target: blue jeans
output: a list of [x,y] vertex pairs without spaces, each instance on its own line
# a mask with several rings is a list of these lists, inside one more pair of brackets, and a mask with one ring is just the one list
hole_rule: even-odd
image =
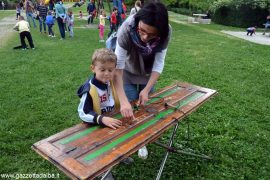
[[54,36],[54,33],[52,29],[53,25],[54,24],[48,24],[48,34]]
[[30,18],[29,20],[30,16],[32,20],[34,25],[34,28],[36,28],[36,25],[35,20],[33,16],[33,13],[31,12],[29,12],[25,15],[27,16],[27,20],[29,23],[30,28],[31,27],[30,22]]
[[[144,89],[146,85],[144,84],[124,84],[124,87],[125,93],[127,97],[130,102],[134,100],[137,100],[139,97],[139,93]],[[152,87],[152,90],[151,88],[150,93],[153,93],[154,91],[154,87]]]
[[39,22],[40,32],[42,32],[42,25],[45,33],[46,31],[46,25],[45,20],[46,22],[46,17],[39,17]]
[[68,26],[69,34],[70,32],[70,37],[74,37],[73,26]]
[[64,26],[65,28],[65,23],[63,23],[63,19],[61,17],[57,17],[57,21],[60,33],[62,38],[64,39],[65,37],[65,29]]

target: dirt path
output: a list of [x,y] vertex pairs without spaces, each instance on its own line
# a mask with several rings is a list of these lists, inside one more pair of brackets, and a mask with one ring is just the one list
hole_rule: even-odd
[[248,36],[247,37],[246,32],[242,31],[220,31],[222,32],[236,37],[239,38],[249,41],[251,41],[251,42],[263,45],[270,45],[270,38],[267,32],[267,35],[262,35],[262,33],[261,32],[257,32],[252,36]]
[[[13,30],[13,26],[15,25],[17,21],[14,16],[9,16],[11,17],[6,17],[0,20],[0,48],[2,48],[11,36],[15,35],[17,32]],[[15,15],[15,10],[14,13]]]

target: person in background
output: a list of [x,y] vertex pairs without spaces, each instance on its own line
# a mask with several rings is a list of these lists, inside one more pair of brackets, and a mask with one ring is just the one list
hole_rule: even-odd
[[116,25],[116,29],[118,29],[122,23],[122,18],[121,16],[123,12],[123,8],[122,4],[123,0],[112,0],[113,2],[113,6],[118,8],[116,9],[118,10],[116,16],[117,21]]
[[42,25],[43,27],[44,33],[46,33],[46,18],[48,11],[48,9],[45,5],[43,1],[44,0],[40,0],[40,4],[37,6],[37,10],[39,13],[38,12],[39,20],[40,33],[42,33]]
[[114,30],[116,33],[117,29],[117,25],[116,27],[117,22],[117,18],[116,17],[118,13],[118,9],[119,8],[115,7],[114,6],[113,11],[111,14],[110,19],[110,31],[108,35],[109,38],[110,36],[113,32]]
[[86,2],[84,0],[80,0],[80,2],[75,2],[73,6],[74,7],[80,7]]
[[142,1],[138,0],[135,2],[135,6],[131,9],[130,14],[131,15],[136,14],[141,8],[141,2]]
[[23,0],[21,0],[19,3],[19,4],[21,8],[21,14],[23,11],[24,5]]
[[33,3],[29,0],[26,0],[25,3],[25,11],[27,18],[27,20],[31,28],[30,18],[31,18],[35,29],[36,27],[36,25],[33,13],[34,11],[34,7]]
[[69,10],[68,8],[67,23],[69,32],[70,36],[69,34],[70,37],[74,37],[73,27],[74,25],[74,17],[71,7]]
[[88,20],[88,26],[91,22],[91,25],[93,23],[93,19],[94,19],[96,13],[96,9],[94,0],[90,0],[90,1],[87,7],[87,11],[89,15]]
[[123,22],[126,18],[126,14],[127,10],[126,6],[124,2],[122,2],[122,10],[123,8],[121,15],[121,16]]
[[27,48],[27,46],[25,42],[25,37],[26,37],[28,41],[31,48],[34,49],[35,49],[32,38],[30,31],[30,27],[28,22],[26,21],[25,20],[23,16],[19,16],[19,20],[16,24],[13,29],[17,31],[19,31],[20,38],[22,50],[26,50]]
[[4,1],[1,2],[2,10],[5,10],[5,5]]
[[54,7],[54,0],[50,0],[49,3],[49,10],[52,11],[53,11]]
[[102,9],[101,12],[99,19],[99,32],[100,42],[104,42],[104,32],[105,26],[106,14],[104,9]]
[[256,28],[258,27],[254,26],[256,27],[251,27],[247,28],[246,32],[247,30],[247,36],[250,35],[251,37],[254,33],[255,35]]
[[55,7],[56,17],[56,18],[58,25],[61,36],[61,40],[65,39],[65,31],[66,15],[66,10],[64,6],[63,5],[61,0],[57,0]]
[[[148,100],[149,93],[154,92],[154,87],[162,72],[164,67],[166,54],[171,32],[168,17],[168,12],[164,4],[157,2],[153,2],[146,5],[134,15],[128,17],[120,28],[117,33],[117,42],[115,52],[117,56],[117,65],[114,80],[115,87],[120,99],[120,111],[123,117],[130,119],[134,118],[132,106],[131,106],[130,102],[136,100],[139,106],[144,106]],[[145,146],[138,151],[139,157],[146,158],[148,154],[146,146]]]
[[268,15],[266,19],[265,27],[264,31],[262,35],[266,35],[265,34],[268,28],[270,28],[270,15]]
[[18,20],[18,17],[21,16],[21,7],[19,2],[16,6],[16,20]]
[[55,37],[55,35],[52,28],[53,28],[54,22],[54,18],[52,14],[52,11],[48,11],[48,15],[46,17],[46,23],[48,27],[48,36],[51,37]]
[[83,18],[83,14],[82,11],[79,11],[79,18],[82,19]]

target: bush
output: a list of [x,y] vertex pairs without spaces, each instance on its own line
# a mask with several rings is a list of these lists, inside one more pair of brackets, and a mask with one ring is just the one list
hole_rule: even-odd
[[268,15],[268,10],[267,3],[263,3],[262,4],[263,0],[259,1],[253,0],[248,1],[244,1],[220,0],[213,4],[211,8],[213,15],[212,20],[220,24],[239,27],[244,27],[255,26],[262,27],[266,20],[266,16]]
[[189,16],[192,15],[192,10],[184,8],[178,8],[168,7],[168,10],[171,11],[175,12],[176,13],[187,15]]
[[[17,2],[15,1],[4,1],[5,5],[5,9],[12,9],[10,10],[14,9],[15,11],[16,5]],[[1,0],[0,3],[2,2]],[[2,9],[2,6],[1,7]]]
[[213,17],[213,21],[220,24],[233,26],[240,27],[256,26],[261,27],[266,20],[265,20],[268,13],[266,9],[263,9],[259,8],[253,9],[248,6],[243,5],[238,9],[231,7],[222,7],[215,12]]

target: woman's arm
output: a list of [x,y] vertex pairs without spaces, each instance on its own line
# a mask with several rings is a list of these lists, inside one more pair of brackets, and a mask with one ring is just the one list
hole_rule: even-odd
[[147,83],[145,88],[140,92],[139,97],[139,104],[141,105],[145,105],[145,104],[149,99],[148,100],[149,92],[150,92],[152,88],[155,84],[159,78],[160,77],[160,73],[153,71],[152,72],[150,76],[149,81]]
[[134,118],[133,111],[133,110],[130,103],[129,102],[124,90],[123,83],[123,69],[116,69],[114,76],[114,84],[117,94],[119,98],[120,104],[120,111],[123,117],[130,118]]
[[148,82],[146,85],[146,87],[140,92],[139,97],[139,103],[140,105],[144,105],[149,99],[148,100],[149,93],[159,78],[159,77],[163,70],[164,66],[165,59],[167,51],[167,49],[165,49],[160,52],[157,52],[155,55],[155,59],[149,81]]

